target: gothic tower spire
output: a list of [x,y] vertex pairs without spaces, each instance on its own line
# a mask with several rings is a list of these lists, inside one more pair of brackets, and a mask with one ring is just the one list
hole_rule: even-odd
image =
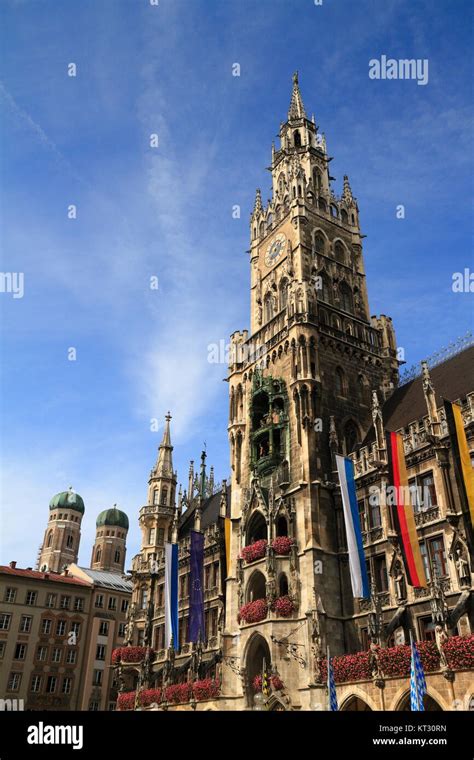
[[171,442],[170,426],[171,416],[169,411],[165,417],[165,425],[162,440],[159,447],[157,461],[150,474],[148,485],[148,494],[147,505],[141,508],[139,519],[142,532],[142,551],[150,557],[156,555],[156,549],[163,546],[165,541],[171,541],[172,525],[175,514],[175,498],[177,483],[177,476],[173,469],[172,453],[173,449]]
[[299,119],[306,118],[306,114],[301,94],[299,89],[298,76],[298,72],[295,72],[293,76],[293,86],[291,99],[290,103],[290,107],[288,113],[288,120],[291,121],[295,119]]

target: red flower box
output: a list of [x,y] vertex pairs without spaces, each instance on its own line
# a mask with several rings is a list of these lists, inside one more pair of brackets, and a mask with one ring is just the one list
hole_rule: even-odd
[[247,546],[242,548],[242,557],[247,564],[261,558],[265,557],[267,545],[267,541],[265,539],[261,539]]
[[[372,678],[369,662],[369,652],[359,652],[352,654],[333,658],[334,675],[336,683],[350,682]],[[403,645],[389,648],[378,648],[379,663],[381,672],[387,677],[406,677],[410,675],[411,659],[411,649],[409,645]],[[443,648],[449,667],[453,669],[474,669],[474,634],[466,636],[453,636],[448,639]],[[416,642],[423,668],[425,672],[432,672],[440,668],[440,656],[434,641],[419,641]],[[327,662],[324,658],[321,662],[321,683],[327,679]]]
[[[284,685],[282,681],[279,676],[275,675],[269,677],[269,682],[273,690],[278,691],[283,689]],[[253,680],[253,688],[256,693],[262,691],[262,675],[257,675]]]
[[239,624],[242,620],[246,623],[255,623],[264,620],[268,614],[268,605],[266,599],[258,599],[242,606],[239,611],[238,618]]
[[188,702],[190,701],[192,693],[192,684],[188,682],[181,684],[175,684],[167,687],[165,691],[165,697],[167,701],[177,704]]
[[449,667],[453,669],[474,669],[474,634],[463,636],[454,636],[449,638],[443,647]]
[[220,693],[220,685],[218,680],[209,678],[198,681],[195,681],[192,685],[193,694],[196,700],[199,701],[216,698]]
[[276,612],[278,616],[286,618],[291,616],[295,610],[295,606],[292,600],[288,596],[284,596],[276,599],[272,604],[271,609]]
[[118,695],[117,702],[117,707],[119,711],[133,710],[135,705],[136,691],[132,691],[130,692],[124,692]]
[[294,540],[286,536],[280,536],[275,538],[272,542],[272,547],[277,555],[286,555],[290,554],[291,550],[294,543]]
[[152,688],[141,691],[139,695],[139,702],[141,706],[148,706],[154,703],[160,704],[162,694],[162,690],[160,688]]
[[[129,663],[137,663],[142,662],[145,658],[147,650],[147,647],[131,646],[120,647],[113,650],[112,657],[112,664],[119,664],[120,662]],[[149,648],[150,655],[153,655],[153,649]]]

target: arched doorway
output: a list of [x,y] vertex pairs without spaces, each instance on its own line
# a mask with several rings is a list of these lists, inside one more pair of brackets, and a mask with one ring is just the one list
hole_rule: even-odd
[[[423,701],[424,703],[424,711],[443,711],[441,707],[435,699],[430,696],[431,695],[426,694]],[[407,692],[402,698],[399,703],[396,709],[398,711],[411,711],[411,705],[410,692]]]
[[271,667],[271,658],[269,646],[265,638],[261,634],[255,633],[251,639],[248,646],[246,658],[246,669],[248,685],[248,700],[250,705],[254,705],[254,697],[255,693],[253,683],[255,678],[262,675],[265,668],[268,673]]
[[341,711],[372,711],[371,707],[359,697],[353,696],[348,698],[340,708]]

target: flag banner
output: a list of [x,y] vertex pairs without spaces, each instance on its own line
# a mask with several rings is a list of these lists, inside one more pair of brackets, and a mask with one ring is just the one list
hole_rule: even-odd
[[354,598],[370,598],[370,592],[362,536],[355,484],[353,463],[351,459],[336,455],[336,461],[340,484],[348,548],[350,573],[353,594]]
[[411,711],[424,711],[424,703],[423,699],[426,692],[426,682],[423,668],[417,647],[410,631],[411,653],[410,689],[410,695]]
[[191,531],[190,575],[190,618],[189,623],[190,637],[190,641],[196,643],[200,640],[205,641],[204,603],[203,588],[204,539],[204,535],[196,531]]
[[400,547],[404,561],[408,584],[415,587],[427,587],[427,582],[417,534],[414,512],[410,499],[407,474],[402,435],[394,432],[386,432],[386,438],[389,472],[389,484],[394,492],[392,504],[392,513],[396,531],[400,540]]
[[332,661],[330,656],[329,647],[327,650],[327,677],[328,699],[328,711],[338,711],[338,706],[336,690],[333,667]]
[[178,597],[178,544],[165,543],[165,583],[164,587],[165,593],[165,648],[169,648],[173,641],[173,647],[176,651],[179,646]]
[[456,404],[444,399],[444,406],[447,425],[452,447],[456,480],[460,491],[464,509],[469,511],[471,525],[474,529],[474,471],[470,459],[470,454],[463,422],[461,408]]
[[230,573],[230,562],[231,556],[230,552],[231,530],[231,521],[229,517],[225,517],[224,526],[225,545],[226,561],[226,576],[228,577]]

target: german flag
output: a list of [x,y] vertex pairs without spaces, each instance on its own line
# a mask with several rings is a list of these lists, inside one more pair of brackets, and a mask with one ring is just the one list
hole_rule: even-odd
[[389,471],[389,485],[394,487],[395,494],[392,511],[395,527],[401,543],[401,550],[406,570],[408,583],[415,587],[426,587],[427,583],[416,530],[413,508],[408,498],[408,481],[402,435],[397,433],[386,431],[386,437]]
[[463,509],[468,512],[470,516],[471,528],[474,528],[474,470],[471,465],[470,456],[466,435],[463,423],[461,410],[460,406],[443,398],[446,419],[452,447],[455,473],[458,486],[463,504]]

